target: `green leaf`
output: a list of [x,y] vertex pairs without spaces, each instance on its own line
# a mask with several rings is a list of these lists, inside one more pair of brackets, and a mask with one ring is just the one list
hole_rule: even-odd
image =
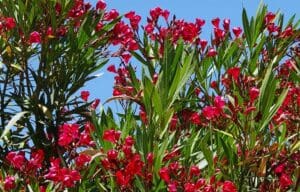
[[0,138],[1,139],[7,135],[11,129],[17,122],[19,120],[26,114],[30,112],[27,111],[22,111],[24,112],[20,112],[13,116],[9,122],[5,127]]

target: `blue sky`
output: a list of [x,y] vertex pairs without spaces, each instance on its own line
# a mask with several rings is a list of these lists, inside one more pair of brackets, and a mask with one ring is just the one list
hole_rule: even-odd
[[[197,18],[201,18],[206,20],[206,27],[204,28],[202,36],[209,37],[210,33],[212,30],[210,22],[212,18],[218,17],[222,19],[227,18],[231,19],[231,26],[241,26],[241,15],[243,7],[246,8],[248,15],[254,15],[260,3],[260,0],[106,0],[108,10],[109,9],[117,9],[122,15],[132,10],[143,17],[142,23],[145,23],[147,17],[150,9],[158,6],[164,9],[168,9],[171,14],[175,14],[177,18],[181,18],[186,20],[193,21]],[[103,72],[103,76],[93,80],[86,85],[85,89],[91,91],[91,99],[96,98],[100,98],[102,103],[112,95],[113,75],[107,72],[105,67],[99,72]],[[269,11],[275,12],[279,10],[285,14],[286,19],[294,14],[298,14],[296,18],[299,18],[300,11],[299,0],[265,0],[264,3],[268,5]],[[98,0],[86,0],[94,5]],[[118,62],[113,60],[109,63],[116,63]],[[114,108],[117,106],[113,104],[112,107]],[[135,65],[140,65],[133,61]]]

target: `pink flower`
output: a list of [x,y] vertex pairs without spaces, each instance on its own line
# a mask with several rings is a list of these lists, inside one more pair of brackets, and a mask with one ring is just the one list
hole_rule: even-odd
[[90,94],[89,91],[81,91],[81,98],[85,101],[87,101]]
[[30,33],[29,41],[31,44],[34,43],[40,43],[41,41],[41,37],[39,32],[35,31],[31,32],[33,33]]
[[13,176],[7,176],[4,181],[4,189],[7,191],[13,190],[16,186],[15,179]]
[[223,184],[222,190],[224,191],[222,192],[237,192],[237,189],[233,182],[229,181],[225,181]]

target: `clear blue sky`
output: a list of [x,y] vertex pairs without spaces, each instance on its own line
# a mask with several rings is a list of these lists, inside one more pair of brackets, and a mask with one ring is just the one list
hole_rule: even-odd
[[[216,17],[223,19],[228,17],[231,21],[231,26],[241,26],[241,18],[242,8],[245,7],[247,11],[248,15],[254,15],[259,4],[260,4],[260,0],[106,0],[108,10],[109,9],[117,9],[122,15],[132,10],[143,17],[142,23],[145,23],[147,17],[150,9],[158,6],[164,9],[168,9],[172,15],[175,14],[177,18],[181,18],[187,20],[194,21],[195,18],[201,18],[206,20],[206,26],[203,31],[203,36],[209,37],[209,35],[212,30],[210,20]],[[113,74],[107,72],[106,67],[101,70],[104,74],[99,79],[95,79],[88,83],[85,89],[91,91],[91,98],[100,98],[102,103],[112,95],[113,78]],[[279,10],[284,13],[286,18],[287,18],[294,14],[297,14],[297,19],[300,18],[300,0],[265,0],[264,3],[268,5],[269,11],[275,12]],[[98,0],[86,0],[94,5]],[[115,104],[110,105],[115,109]],[[140,65],[134,62],[133,65]],[[117,62],[112,60],[110,63]]]

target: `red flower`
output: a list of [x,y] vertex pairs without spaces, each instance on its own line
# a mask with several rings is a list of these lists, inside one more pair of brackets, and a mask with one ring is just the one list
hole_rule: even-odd
[[188,183],[190,182],[184,184],[184,191],[187,192],[195,192],[196,190],[195,185],[192,183]]
[[281,189],[282,188],[286,188],[293,184],[293,182],[290,177],[290,176],[284,173],[280,176],[279,182],[280,184]]
[[217,88],[217,86],[218,86],[216,81],[212,81],[210,85],[212,89],[213,88]]
[[230,25],[230,19],[224,19],[223,22],[223,27],[225,31],[229,31]]
[[90,94],[89,91],[81,91],[81,98],[85,101],[87,101]]
[[135,154],[130,160],[128,164],[126,165],[125,172],[126,174],[132,176],[130,177],[134,177],[136,175],[142,175],[142,171],[141,173],[144,163],[141,161],[140,156],[139,154]]
[[147,117],[147,113],[143,110],[141,110],[139,114],[140,116],[141,121],[145,124],[147,124],[148,120]]
[[79,172],[75,170],[71,170],[66,168],[62,168],[64,169],[61,169],[61,175],[62,173],[61,178],[62,176],[61,181],[63,185],[64,186],[68,188],[74,187],[75,183],[80,180],[80,176]]
[[144,28],[145,28],[145,32],[148,34],[151,34],[154,30],[154,25],[152,23],[148,23]]
[[219,28],[220,19],[219,18],[215,18],[211,21],[212,23],[215,28]]
[[214,106],[218,108],[219,109],[223,109],[225,105],[225,102],[224,98],[220,96],[216,96],[214,100]]
[[97,32],[101,30],[103,28],[104,24],[102,22],[98,22],[95,29]]
[[170,177],[168,168],[164,167],[165,168],[161,168],[159,171],[159,174],[160,178],[166,182],[167,183],[171,182],[170,181]]
[[115,66],[112,64],[108,66],[107,71],[111,72],[112,73],[117,73]]
[[115,88],[113,90],[113,96],[119,96],[123,94],[122,92]]
[[222,190],[224,191],[222,192],[237,192],[237,189],[233,182],[229,181],[225,181],[223,184]]
[[36,151],[34,151],[31,153],[31,157],[29,161],[28,160],[28,164],[27,168],[32,169],[37,169],[42,167],[42,164],[44,160],[44,151],[40,149]]
[[208,43],[208,41],[206,40],[201,39],[199,43],[203,52],[204,48],[205,49]]
[[177,186],[175,182],[171,182],[173,183],[168,184],[168,192],[177,192]]
[[196,22],[195,22],[198,28],[199,29],[203,27],[205,23],[205,20],[197,18],[196,17]]
[[131,57],[131,54],[129,53],[123,53],[121,56],[121,57],[125,64],[126,62],[126,65],[129,61]]
[[30,32],[29,43],[33,44],[31,43],[40,43],[41,41],[41,37],[39,32],[35,31],[34,30],[31,34]]
[[112,149],[111,149],[107,151],[107,156],[109,160],[116,160],[118,156],[118,152],[116,150]]
[[147,163],[148,165],[152,165],[153,164],[154,154],[153,153],[148,153],[147,156],[146,160],[147,158]]
[[50,38],[54,38],[54,35],[52,27],[48,27],[46,33],[47,37]]
[[153,73],[152,79],[152,83],[155,84],[156,84],[156,83],[158,79],[158,74],[156,72],[154,75]]
[[164,17],[164,18],[167,22],[170,12],[167,10],[163,10],[162,14],[161,12],[162,17]]
[[237,39],[239,37],[242,32],[242,29],[239,27],[234,27],[232,30],[234,34],[236,37]]
[[265,17],[265,21],[267,25],[268,24],[270,23],[275,19],[276,15],[274,13],[270,12],[268,12]]
[[293,27],[291,26],[287,27],[280,35],[280,37],[285,38],[289,37],[293,35]]
[[82,167],[91,160],[91,157],[89,155],[83,154],[79,154],[78,158],[77,156],[75,160],[76,167],[80,168]]
[[200,170],[198,166],[193,165],[193,166],[190,167],[190,175],[193,176],[199,176],[201,171]]
[[228,75],[229,75],[236,81],[237,81],[240,74],[240,67],[233,67],[227,70]]
[[283,173],[285,169],[285,165],[283,164],[281,164],[277,166],[274,171],[277,175],[279,175]]
[[7,191],[13,190],[16,186],[15,179],[13,176],[7,176],[4,181],[4,189]]
[[133,145],[135,142],[133,137],[132,136],[128,136],[125,138],[124,145],[132,147],[130,146],[134,146]]
[[194,112],[190,118],[191,122],[196,125],[200,125],[201,123],[200,115],[196,112]]
[[103,140],[113,143],[117,143],[120,137],[121,133],[122,132],[114,130],[110,129],[112,130],[105,130],[103,134]]
[[96,5],[96,9],[103,10],[106,8],[106,3],[102,0],[98,0],[97,4]]
[[6,157],[6,158],[14,168],[21,170],[21,169],[25,163],[26,160],[23,152],[9,152]]
[[162,13],[163,11],[160,7],[156,7],[156,8],[150,10],[150,15],[152,19],[153,22],[156,22],[159,17]]
[[196,95],[197,97],[199,95],[201,91],[199,87],[196,87],[194,91],[194,92]]
[[203,178],[201,178],[197,180],[196,184],[196,188],[198,188],[198,189],[202,187],[206,184],[206,180]]
[[260,92],[258,88],[254,87],[252,87],[249,92],[250,100],[250,102],[252,102],[256,99],[258,98]]
[[58,143],[61,146],[66,146],[70,144],[72,142],[79,137],[79,125],[77,124],[67,124],[65,123],[59,127],[59,133],[60,131]]
[[115,177],[116,175],[116,180],[117,184],[124,187],[128,185],[130,181],[130,176],[125,174],[125,173],[119,170],[119,171],[116,172]]
[[138,29],[138,25],[141,19],[141,16],[137,15],[136,15],[134,11],[131,11],[125,14],[126,19],[127,17],[130,21],[130,23],[133,29],[136,30]]
[[109,21],[116,19],[119,15],[118,11],[116,9],[112,9],[111,11],[105,14],[104,19],[104,20]]
[[5,18],[5,26],[7,30],[11,30],[12,29],[16,26],[15,19],[11,17],[7,17],[9,18]]
[[60,159],[58,158],[54,159],[52,159],[50,165],[51,163],[51,167],[49,168],[49,172],[44,176],[45,178],[54,182],[55,183],[61,183],[64,189],[65,186],[66,187],[71,188],[69,187],[74,187],[75,183],[80,180],[80,175],[78,171],[69,169],[67,168],[61,168],[60,165]]
[[170,129],[173,130],[175,130],[177,126],[178,120],[178,118],[176,114],[174,114],[171,119],[170,125]]
[[217,40],[221,40],[224,39],[224,38],[226,34],[224,30],[218,28],[214,28],[214,34]]
[[210,48],[208,51],[207,56],[209,57],[213,57],[217,55],[217,51],[213,48]]
[[211,106],[207,106],[203,108],[202,113],[204,117],[208,120],[210,120],[215,117],[219,115],[219,113],[216,107]]

